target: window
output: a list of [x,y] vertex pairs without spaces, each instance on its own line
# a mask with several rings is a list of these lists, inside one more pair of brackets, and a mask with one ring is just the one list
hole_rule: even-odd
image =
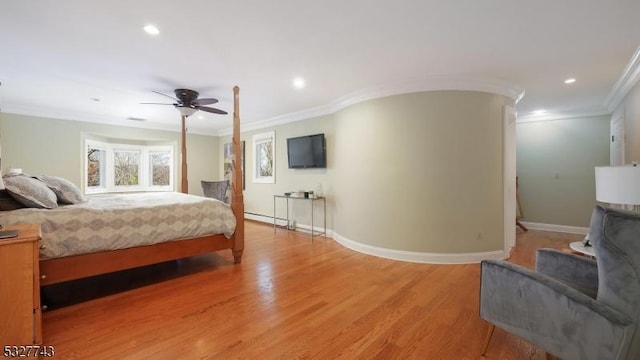
[[275,132],[266,132],[268,133],[257,134],[253,136],[254,158],[254,182],[261,183],[275,183],[275,159],[274,155],[275,149]]
[[135,191],[173,191],[174,167],[174,147],[170,145],[144,145],[124,144],[93,140],[87,139],[85,149],[85,193],[92,193]]
[[88,189],[98,189],[106,187],[106,179],[105,175],[106,171],[106,149],[99,146],[89,144],[87,148],[87,180],[86,184]]
[[150,151],[149,155],[150,159],[151,186],[169,186],[171,182],[171,173],[172,155],[170,151]]
[[114,157],[113,159],[114,175],[114,185],[117,187],[126,186],[136,186],[140,185],[140,173],[141,169],[140,165],[141,157],[141,150],[132,150],[114,149],[113,153]]

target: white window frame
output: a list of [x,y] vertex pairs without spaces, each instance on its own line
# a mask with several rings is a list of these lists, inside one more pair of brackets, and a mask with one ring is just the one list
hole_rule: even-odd
[[[258,183],[275,183],[276,156],[275,151],[275,131],[253,135],[253,154],[254,162],[253,171],[254,173],[253,182]],[[261,155],[259,147],[264,145],[270,147],[271,157],[271,175],[269,176],[260,174]]]
[[[169,145],[155,145],[153,146],[146,146],[147,152],[145,158],[147,161],[146,170],[147,168],[147,173],[146,177],[148,184],[149,191],[173,191],[174,189],[175,165],[174,167],[175,159],[175,154],[174,147]],[[164,186],[160,185],[153,185],[153,176],[152,165],[150,160],[150,156],[154,153],[160,153],[162,152],[169,152],[170,159],[169,160],[169,185]]]
[[[175,147],[171,145],[141,145],[127,144],[89,139],[85,139],[84,152],[83,181],[83,186],[85,194],[93,194],[119,192],[168,191],[174,191],[175,180]],[[114,175],[114,157],[115,151],[140,151],[139,177],[138,185],[116,186]],[[105,150],[105,164],[104,168],[105,174],[104,178],[105,182],[104,186],[98,187],[90,187],[87,185],[88,181],[88,149],[90,147]],[[170,168],[169,185],[165,186],[153,185],[150,159],[150,155],[157,152],[168,152],[170,156],[169,166]]]
[[[85,194],[102,193],[107,191],[107,154],[108,152],[105,143],[96,141],[86,140],[84,146],[83,153],[84,157],[83,170],[83,187],[85,190]],[[89,146],[93,147],[92,148],[101,150],[105,152],[104,158],[101,159],[100,177],[101,187],[89,187],[88,184],[88,167],[89,169],[88,151]]]
[[[115,191],[119,192],[136,191],[144,191],[146,186],[144,176],[144,169],[146,160],[143,147],[134,145],[124,144],[107,144],[107,174],[108,182],[107,180],[108,187],[111,187]],[[140,157],[138,167],[138,185],[115,185],[115,152],[138,152]]]

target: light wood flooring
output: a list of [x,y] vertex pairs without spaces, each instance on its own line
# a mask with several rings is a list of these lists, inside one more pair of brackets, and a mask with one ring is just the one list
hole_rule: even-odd
[[[192,258],[44,288],[43,295],[50,309],[44,313],[44,345],[54,345],[58,359],[456,359],[480,359],[479,351],[489,326],[478,316],[479,265],[429,265],[394,261],[361,254],[343,247],[330,239],[317,238],[312,243],[308,236],[279,229],[275,235],[271,226],[247,221],[245,249],[242,264],[235,266],[229,250]],[[536,231],[518,231],[517,247],[510,261],[533,267],[535,249],[540,247],[567,248],[568,242],[580,240],[583,236]],[[497,328],[487,354],[487,359],[544,359],[544,352]]]

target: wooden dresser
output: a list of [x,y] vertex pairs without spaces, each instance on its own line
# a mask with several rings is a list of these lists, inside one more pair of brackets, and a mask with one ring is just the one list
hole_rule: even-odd
[[41,235],[40,225],[35,224],[24,224],[26,225],[7,226],[1,230],[19,230],[19,237],[0,239],[0,347],[41,344],[42,340],[40,297],[39,264],[39,251]]

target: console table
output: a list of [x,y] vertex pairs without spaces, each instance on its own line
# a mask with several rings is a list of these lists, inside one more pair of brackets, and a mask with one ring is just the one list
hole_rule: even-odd
[[[274,195],[273,208],[273,214],[274,234],[277,228],[276,219],[276,205],[277,199],[286,199],[286,216],[287,228],[290,220],[289,211],[289,200],[300,200],[309,202],[310,206],[311,220],[311,230],[310,234],[312,239],[317,236],[326,236],[326,197],[310,197],[308,198],[296,196],[278,195]],[[323,210],[323,232],[315,231],[314,222],[314,204],[321,201]]]

